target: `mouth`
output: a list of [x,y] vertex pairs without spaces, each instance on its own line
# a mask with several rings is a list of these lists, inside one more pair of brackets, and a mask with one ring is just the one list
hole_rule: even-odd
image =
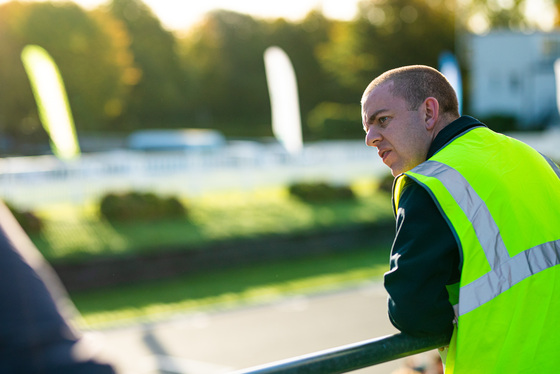
[[384,163],[386,159],[391,151],[389,150],[380,150],[378,153],[379,157],[381,158]]

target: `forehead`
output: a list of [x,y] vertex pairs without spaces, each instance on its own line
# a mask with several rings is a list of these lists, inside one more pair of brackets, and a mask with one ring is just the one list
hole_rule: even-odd
[[364,117],[368,118],[376,113],[383,111],[392,111],[404,109],[407,107],[406,102],[403,98],[394,95],[392,91],[393,82],[388,82],[380,85],[373,89],[367,96],[362,108],[363,110]]

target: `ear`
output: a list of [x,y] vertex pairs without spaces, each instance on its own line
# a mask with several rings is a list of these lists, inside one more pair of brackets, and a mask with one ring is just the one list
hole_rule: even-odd
[[425,118],[425,125],[427,130],[433,130],[438,120],[439,116],[439,103],[435,97],[429,97],[424,101],[423,105],[425,112],[424,114]]

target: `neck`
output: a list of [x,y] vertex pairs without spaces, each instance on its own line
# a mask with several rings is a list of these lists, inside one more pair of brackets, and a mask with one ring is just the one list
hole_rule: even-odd
[[434,129],[432,136],[432,142],[439,133],[439,132],[447,126],[454,121],[460,117],[453,115],[445,113],[441,113],[439,117]]

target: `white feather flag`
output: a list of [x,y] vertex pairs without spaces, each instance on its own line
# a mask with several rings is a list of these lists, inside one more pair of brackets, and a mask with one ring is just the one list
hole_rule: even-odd
[[459,114],[462,114],[462,103],[463,99],[462,94],[462,80],[459,66],[458,62],[456,58],[452,53],[448,52],[443,52],[439,58],[439,70],[448,80],[454,89],[456,93],[458,101],[459,107]]
[[278,47],[274,46],[268,48],[264,54],[265,67],[271,105],[272,117],[272,127],[273,133],[278,140],[286,149],[289,153],[294,154],[301,151],[303,144],[302,140],[301,123],[298,93],[296,78],[294,70],[289,58],[285,52]]
[[74,124],[65,89],[60,73],[55,63],[49,54],[41,47],[34,45],[28,45],[23,49],[21,58],[28,76],[37,105],[40,119],[51,140],[51,147],[55,155],[63,159],[70,159],[80,155],[80,150],[75,131]]

